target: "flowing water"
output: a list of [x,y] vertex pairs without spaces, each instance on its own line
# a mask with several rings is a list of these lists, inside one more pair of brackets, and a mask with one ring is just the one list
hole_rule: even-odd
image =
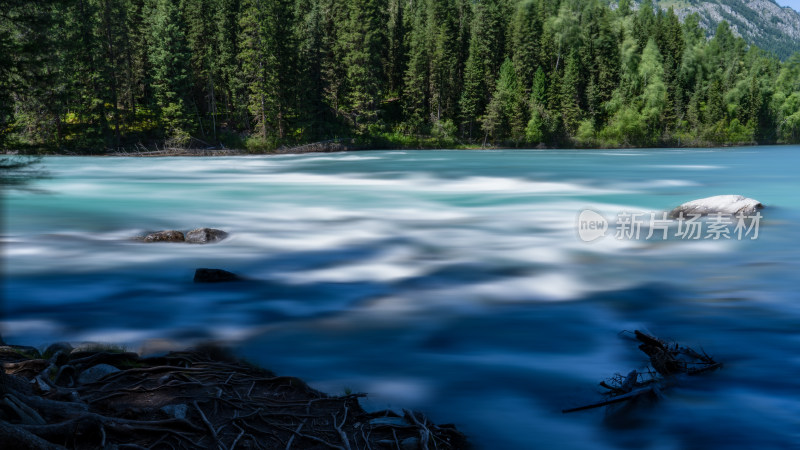
[[[367,408],[411,408],[426,411],[436,423],[453,422],[480,448],[797,448],[800,443],[800,198],[800,146],[742,148],[609,151],[375,151],[351,153],[219,158],[123,158],[49,157],[42,161],[51,178],[33,182],[29,190],[4,193],[3,336],[9,342],[39,346],[55,340],[120,342],[134,348],[156,338],[186,343],[212,339],[234,342],[242,355],[280,374],[299,376],[327,393],[368,392]],[[602,409],[563,415],[561,409],[599,400],[598,381],[646,365],[646,357],[620,332],[637,328],[702,349],[726,365],[722,370],[678,382],[657,404],[610,416]],[[615,239],[619,212],[660,212],[686,201],[718,194],[742,194],[765,203],[757,239],[644,239]],[[192,229],[201,225],[229,231],[230,238],[216,245],[144,244],[130,239],[156,229]],[[608,236],[586,243],[577,237],[577,214],[587,207],[611,220]],[[197,267],[225,268],[249,279],[240,283],[194,284],[191,279]]]

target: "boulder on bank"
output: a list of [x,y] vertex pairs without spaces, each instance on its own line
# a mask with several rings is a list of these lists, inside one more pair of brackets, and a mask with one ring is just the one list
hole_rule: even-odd
[[165,230],[151,233],[144,237],[143,242],[184,242],[185,240],[184,234],[180,231],[174,230]]
[[229,235],[226,232],[218,229],[208,228],[198,228],[185,233],[185,241],[189,243],[194,243],[203,244],[217,242],[224,239]]
[[678,218],[682,215],[686,218],[696,215],[705,216],[712,214],[728,214],[734,216],[740,214],[747,216],[754,215],[756,211],[763,208],[763,204],[756,200],[738,195],[719,195],[691,201],[683,204],[672,210],[670,214],[672,218]]
[[229,282],[242,280],[242,278],[235,274],[221,269],[201,268],[197,268],[194,277],[194,283],[206,283]]

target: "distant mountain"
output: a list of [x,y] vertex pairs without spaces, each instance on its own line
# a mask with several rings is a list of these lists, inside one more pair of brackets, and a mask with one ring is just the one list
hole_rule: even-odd
[[692,13],[699,13],[701,20],[701,24],[711,35],[722,20],[726,20],[736,34],[742,37],[749,43],[776,54],[782,59],[786,59],[795,52],[800,51],[800,13],[788,7],[779,6],[774,0],[712,0],[708,1],[694,0],[662,0],[655,3],[665,10],[672,6],[677,14],[681,19]]

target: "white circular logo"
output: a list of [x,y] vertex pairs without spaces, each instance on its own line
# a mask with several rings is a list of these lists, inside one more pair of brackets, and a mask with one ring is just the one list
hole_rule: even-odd
[[585,242],[590,242],[604,236],[608,229],[608,221],[599,213],[593,210],[587,209],[581,211],[578,217],[577,227],[580,239]]

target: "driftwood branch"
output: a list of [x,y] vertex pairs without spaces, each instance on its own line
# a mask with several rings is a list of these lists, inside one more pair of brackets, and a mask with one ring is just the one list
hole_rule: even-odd
[[[562,413],[568,413],[607,406],[639,398],[646,394],[651,394],[657,398],[662,396],[661,392],[675,384],[675,377],[683,375],[696,375],[720,368],[722,364],[715,361],[704,352],[697,352],[689,347],[681,346],[675,343],[669,343],[651,335],[635,330],[634,337],[640,343],[639,349],[648,356],[651,369],[643,374],[634,370],[624,377],[617,375],[610,381],[601,381],[600,385],[608,390],[605,400],[573,408],[563,409]],[[643,380],[639,380],[642,375],[647,377]]]

